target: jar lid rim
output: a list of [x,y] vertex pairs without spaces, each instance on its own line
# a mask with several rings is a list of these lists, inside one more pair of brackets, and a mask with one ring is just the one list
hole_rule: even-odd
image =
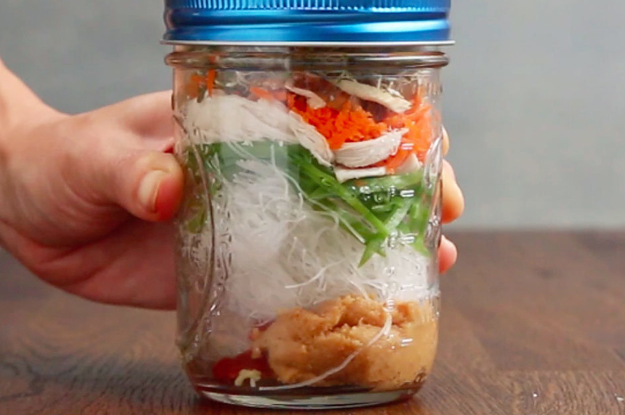
[[162,41],[166,43],[210,42],[214,44],[308,44],[312,45],[365,44],[369,45],[400,44],[407,45],[448,43],[450,39],[450,25],[449,20],[450,0],[166,0],[164,18],[167,29]]
[[457,43],[453,40],[431,41],[418,41],[374,42],[357,42],[307,41],[292,42],[286,41],[267,42],[245,41],[227,41],[195,40],[171,40],[163,39],[160,43],[164,45],[183,46],[237,46],[298,47],[351,47],[361,48],[370,47],[433,47],[452,46]]

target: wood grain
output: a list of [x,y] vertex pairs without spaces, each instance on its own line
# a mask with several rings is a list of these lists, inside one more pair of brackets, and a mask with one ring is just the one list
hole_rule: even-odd
[[[459,233],[452,236],[459,246],[460,259],[456,268],[442,279],[443,304],[439,355],[434,373],[418,396],[408,402],[342,413],[400,415],[578,414],[625,414],[625,232],[565,233],[507,233]],[[250,410],[207,402],[197,398],[180,370],[174,344],[174,314],[99,305],[66,295],[36,280],[5,253],[0,251],[0,415],[183,414],[264,414],[270,411]]]

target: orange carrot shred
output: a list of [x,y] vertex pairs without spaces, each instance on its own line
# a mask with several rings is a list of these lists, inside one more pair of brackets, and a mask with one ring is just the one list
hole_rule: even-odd
[[[399,129],[400,128],[407,128],[408,132],[404,136],[403,141],[412,145],[413,149],[405,155],[402,162],[406,160],[407,155],[412,152],[416,154],[419,160],[423,162],[426,154],[433,140],[432,119],[432,107],[428,103],[424,102],[417,95],[414,100],[413,107],[405,113],[401,114],[393,114],[384,120],[391,128]],[[400,151],[395,155],[388,159],[386,165],[389,170],[396,168],[395,164],[399,158]],[[391,163],[390,169],[388,163]]]
[[412,152],[413,150],[409,149],[399,148],[396,154],[390,157],[385,161],[384,160],[383,165],[386,169],[388,174],[395,174],[395,169],[402,165],[408,157]]
[[[377,138],[391,129],[400,129],[404,128],[408,130],[402,140],[402,144],[397,153],[376,165],[386,167],[389,173],[393,174],[396,168],[402,165],[412,152],[416,155],[422,162],[433,140],[432,120],[433,116],[432,107],[417,94],[414,98],[412,108],[402,114],[392,113],[380,122],[376,122],[371,114],[360,106],[352,103],[349,99],[343,101],[340,106],[327,106],[315,109],[308,107],[305,98],[292,94],[287,94],[286,100],[288,108],[300,115],[305,121],[313,126],[326,138],[331,150],[339,149],[345,142],[358,142]],[[271,93],[263,90],[259,92],[251,91],[258,97]]]
[[283,102],[287,100],[287,91],[285,90],[276,90],[271,92],[273,98],[279,101]]
[[253,86],[251,87],[250,88],[250,92],[257,97],[263,99],[269,100],[273,100],[274,96],[268,91],[262,88],[254,86]]
[[187,94],[190,98],[197,98],[199,95],[200,88],[204,81],[202,77],[196,73],[194,73],[189,77],[189,81],[186,86],[186,90]]
[[209,96],[212,96],[213,91],[214,87],[214,83],[216,76],[216,70],[212,69],[208,71],[207,78],[207,90],[209,94]]
[[383,134],[388,128],[385,123],[376,123],[371,114],[359,106],[354,108],[349,101],[345,101],[342,105],[340,110],[335,109],[328,106],[316,109],[312,109],[306,105],[302,106],[300,101],[296,98],[290,98],[288,104],[290,109],[298,113],[305,120],[312,125],[326,138],[331,149],[335,150],[341,147],[345,142],[357,142],[376,138]]

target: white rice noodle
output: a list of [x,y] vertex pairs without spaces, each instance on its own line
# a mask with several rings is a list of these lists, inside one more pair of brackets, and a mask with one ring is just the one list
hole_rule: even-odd
[[364,84],[351,80],[342,80],[337,82],[338,87],[345,92],[367,101],[375,102],[388,108],[397,113],[402,113],[410,109],[412,105],[411,102],[399,96],[394,95],[389,92],[370,85]]
[[334,170],[335,175],[338,181],[342,183],[349,180],[362,178],[369,177],[379,177],[387,175],[387,169],[384,167],[375,167],[356,169],[344,168],[336,166]]
[[[216,258],[225,258],[213,278],[224,283],[226,298],[223,305],[228,311],[255,322],[268,322],[273,320],[278,312],[296,307],[308,307],[343,295],[356,293],[373,294],[382,301],[393,299],[418,299],[428,295],[428,259],[409,246],[400,246],[386,251],[386,258],[379,257],[358,267],[364,246],[347,231],[340,227],[339,219],[333,213],[317,211],[292,190],[293,181],[275,166],[254,160],[239,163],[245,170],[237,175],[233,181],[224,183],[223,198],[213,200]],[[199,251],[210,248],[211,234],[209,228],[204,233]]]
[[234,382],[234,386],[244,386],[245,381],[249,381],[251,387],[256,387],[256,382],[261,379],[261,371],[256,370],[241,369],[237,377]]
[[400,129],[391,131],[375,139],[357,142],[351,142],[343,144],[340,149],[334,151],[337,163],[347,167],[356,168],[369,166],[384,160],[397,153],[402,137],[409,129]]

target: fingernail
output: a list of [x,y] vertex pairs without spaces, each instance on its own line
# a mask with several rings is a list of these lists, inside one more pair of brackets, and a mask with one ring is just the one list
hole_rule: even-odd
[[138,195],[139,202],[145,210],[152,212],[156,212],[156,201],[160,184],[167,174],[166,172],[159,170],[154,170],[147,173],[143,178],[139,186]]

